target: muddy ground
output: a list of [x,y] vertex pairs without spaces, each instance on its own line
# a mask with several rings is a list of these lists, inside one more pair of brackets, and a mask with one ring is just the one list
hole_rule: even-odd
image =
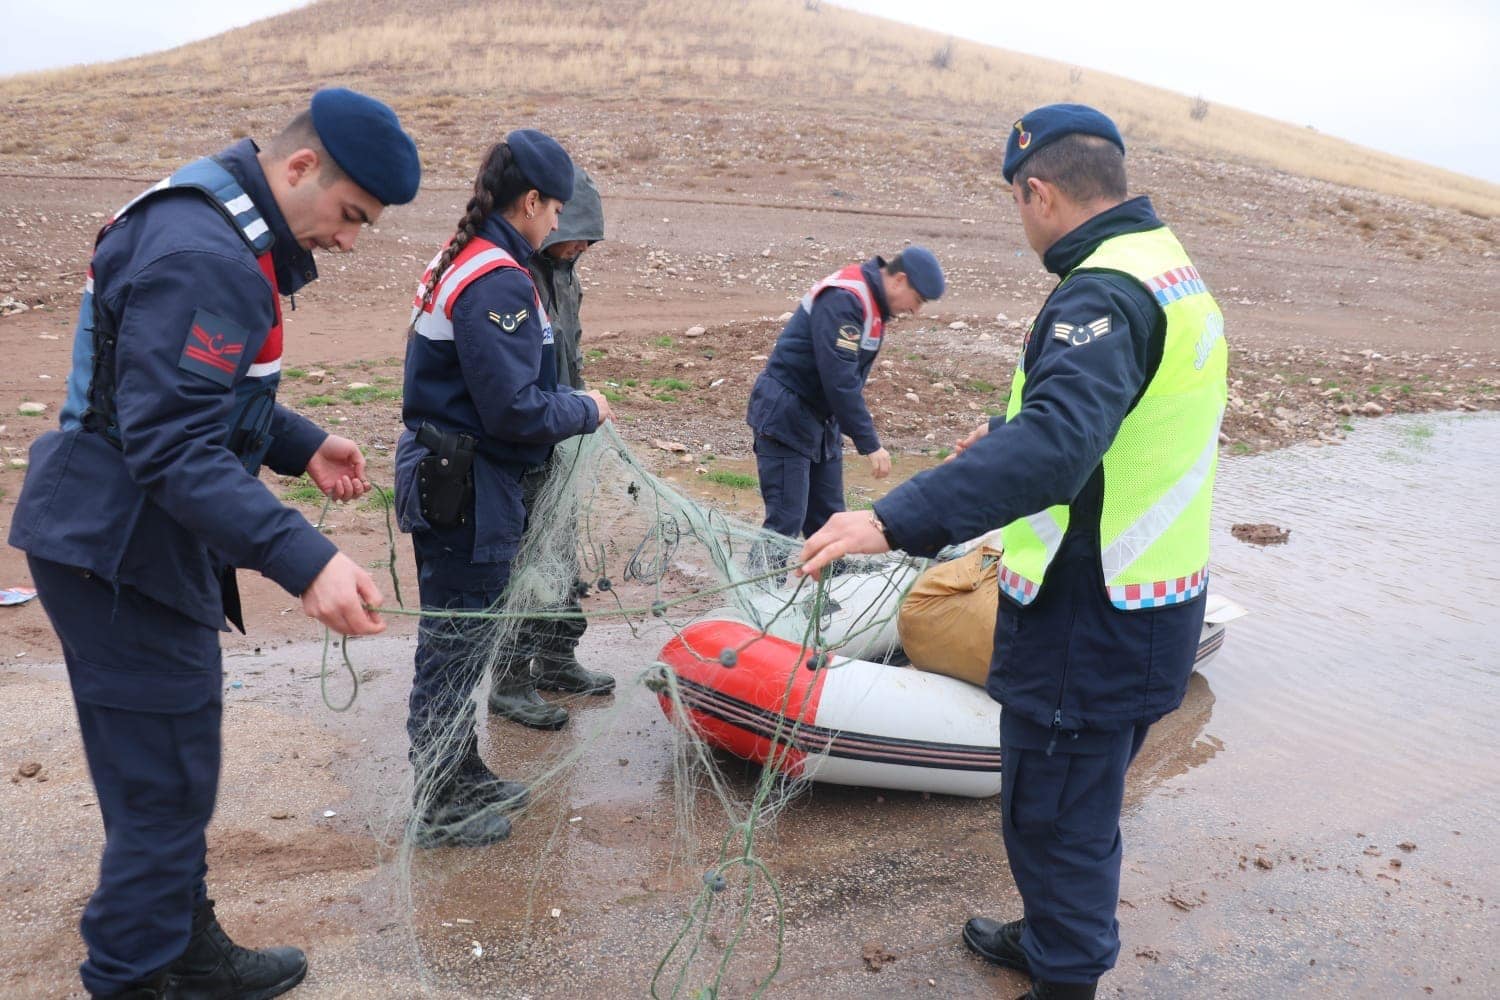
[[[609,239],[584,256],[587,379],[617,395],[621,433],[659,468],[754,519],[759,499],[732,474],[753,471],[742,407],[782,317],[811,282],[845,263],[913,241],[933,247],[948,269],[951,292],[928,313],[894,323],[867,397],[900,478],[938,459],[954,439],[1003,405],[1024,328],[1053,283],[1027,248],[1003,187],[973,164],[947,169],[927,152],[920,184],[876,150],[862,175],[830,174],[807,158],[744,176],[664,147],[647,157],[619,156],[595,175],[604,194]],[[1231,458],[1301,441],[1335,445],[1386,413],[1500,408],[1500,269],[1496,222],[1232,164],[1209,164],[1151,149],[1132,152],[1132,177],[1182,237],[1227,315],[1232,370],[1223,452]],[[308,995],[413,996],[409,949],[385,944],[413,927],[390,897],[382,847],[405,758],[399,723],[413,627],[403,618],[360,659],[373,672],[355,717],[330,714],[316,695],[317,634],[293,599],[248,574],[244,586],[251,635],[225,638],[232,689],[220,814],[210,832],[214,887],[228,924],[252,944],[288,939],[310,946],[317,962]],[[806,936],[779,980],[782,994],[992,996],[1021,983],[965,959],[952,931],[976,908],[1006,910],[1014,901],[990,804],[822,790],[783,825],[784,885]],[[4,773],[36,759],[45,774],[0,785],[7,842],[0,883],[6,914],[0,995],[75,996],[76,916],[90,886],[100,834],[52,633],[36,603],[0,611]],[[563,919],[505,904],[493,919],[419,905],[414,926],[445,996],[542,996],[563,990],[554,970],[570,962],[579,992],[640,988],[662,939],[631,948],[635,923],[659,935],[685,899],[666,847],[632,848],[639,823],[661,845],[674,823],[666,799],[640,792],[622,812],[563,826],[580,877],[606,885],[555,887]],[[348,257],[321,257],[322,276],[289,312],[284,400],[366,446],[374,481],[389,485],[398,414],[404,324],[415,279],[466,200],[463,155],[443,162],[414,206],[390,211]],[[105,217],[154,178],[123,165],[82,178],[50,168],[0,176],[0,330],[7,358],[0,375],[0,531],[7,530],[31,438],[54,424],[64,391],[74,313],[92,234]],[[1146,801],[1156,778],[1209,753],[1190,712],[1154,736],[1159,769],[1142,768],[1132,780],[1133,801]],[[367,565],[388,558],[383,511],[365,503],[329,513],[330,537]],[[515,859],[541,857],[535,829],[486,862],[502,895],[532,883]],[[595,656],[645,663],[655,649],[601,629],[590,634]],[[533,971],[521,987],[496,963],[467,959],[471,939]],[[632,703],[637,729],[615,738],[642,747],[663,724],[647,703]],[[551,804],[551,817],[610,798],[588,777],[582,791]],[[266,474],[266,485],[317,518],[320,508],[297,483]],[[0,549],[0,587],[29,584],[23,559]],[[850,452],[850,501],[869,500],[887,486],[870,483]],[[1133,938],[1122,962],[1146,963],[1162,942]],[[647,754],[637,781],[657,787],[661,761]],[[497,746],[539,746],[511,730],[491,731]],[[408,549],[396,560],[407,594],[415,594]],[[589,128],[625,127],[599,111]],[[481,919],[489,937],[454,923]],[[1139,907],[1184,908],[1156,896]],[[654,447],[657,440],[682,443],[685,454]],[[1168,934],[1170,913],[1148,924]]]

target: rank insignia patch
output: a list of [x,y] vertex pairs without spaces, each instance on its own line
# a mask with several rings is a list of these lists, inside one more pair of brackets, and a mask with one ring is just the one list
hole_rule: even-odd
[[529,311],[524,308],[516,312],[503,315],[492,311],[488,313],[488,318],[505,332],[514,332],[529,316]]
[[1081,346],[1109,334],[1111,330],[1111,319],[1107,315],[1089,323],[1077,325],[1061,322],[1054,323],[1052,337],[1074,346]]
[[842,350],[855,351],[859,349],[862,332],[860,328],[854,325],[845,325],[839,328],[837,335],[836,347]]
[[178,364],[179,368],[207,378],[225,387],[232,386],[249,338],[249,333],[239,325],[200,308],[194,313]]

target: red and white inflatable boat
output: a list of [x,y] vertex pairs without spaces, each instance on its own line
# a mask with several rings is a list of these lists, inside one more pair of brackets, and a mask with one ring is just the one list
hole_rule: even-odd
[[[823,782],[979,797],[993,796],[1000,791],[999,707],[984,690],[952,677],[832,654],[823,670],[810,666],[811,652],[797,642],[766,634],[759,628],[727,616],[688,625],[660,651],[661,666],[672,673],[684,712],[676,713],[667,677],[656,685],[663,712],[677,724],[688,726],[709,744],[764,765],[775,751],[775,767],[789,775]],[[1246,612],[1231,602],[1211,594],[1196,664],[1200,666],[1219,651],[1227,622]]]

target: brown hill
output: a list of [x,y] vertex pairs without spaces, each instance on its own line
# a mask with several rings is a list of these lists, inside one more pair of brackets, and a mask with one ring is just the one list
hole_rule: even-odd
[[160,169],[227,134],[262,134],[298,108],[316,85],[337,83],[369,88],[390,98],[424,143],[430,167],[449,168],[448,141],[470,150],[500,122],[530,116],[574,118],[582,107],[627,110],[634,129],[605,138],[570,120],[581,154],[595,162],[649,160],[654,146],[684,144],[706,162],[721,159],[733,170],[763,170],[819,150],[790,128],[763,130],[748,148],[732,141],[727,124],[701,120],[683,129],[672,113],[686,103],[710,105],[731,119],[747,108],[793,113],[855,107],[871,118],[844,126],[873,145],[892,145],[913,152],[913,173],[927,174],[927,152],[990,184],[1007,124],[1031,106],[1058,100],[1091,102],[1115,115],[1132,145],[1225,162],[1247,163],[1490,216],[1500,215],[1500,186],[1372,151],[1299,127],[1089,70],[964,41],[809,0],[539,0],[532,2],[438,0],[416,6],[385,0],[326,0],[198,43],[130,60],[19,76],[0,82],[0,99],[13,126],[0,146],[0,170]]

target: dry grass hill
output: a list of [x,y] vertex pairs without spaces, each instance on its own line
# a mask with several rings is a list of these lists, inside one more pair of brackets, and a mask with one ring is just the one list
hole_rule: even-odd
[[[0,98],[10,125],[0,145],[0,171],[161,171],[225,134],[264,134],[299,106],[315,84],[361,85],[390,98],[422,142],[429,167],[447,175],[453,147],[471,151],[500,122],[584,107],[627,112],[631,134],[591,135],[586,116],[559,127],[592,163],[651,163],[668,147],[687,146],[702,163],[722,162],[722,173],[759,172],[799,157],[818,158],[817,139],[797,134],[797,119],[836,104],[860,110],[845,128],[866,133],[862,141],[908,153],[918,174],[934,154],[992,180],[1007,125],[1027,108],[1059,99],[1092,103],[1115,115],[1133,146],[1259,166],[1456,209],[1484,218],[1500,215],[1500,186],[1361,148],[1310,130],[1077,67],[963,41],[809,0],[443,0],[413,5],[384,0],[323,0],[304,8],[168,52],[112,63],[25,75],[0,81]],[[750,109],[773,112],[746,144],[737,141],[737,113]],[[683,107],[717,114],[682,120]],[[451,177],[465,177],[470,156],[464,155]]]

